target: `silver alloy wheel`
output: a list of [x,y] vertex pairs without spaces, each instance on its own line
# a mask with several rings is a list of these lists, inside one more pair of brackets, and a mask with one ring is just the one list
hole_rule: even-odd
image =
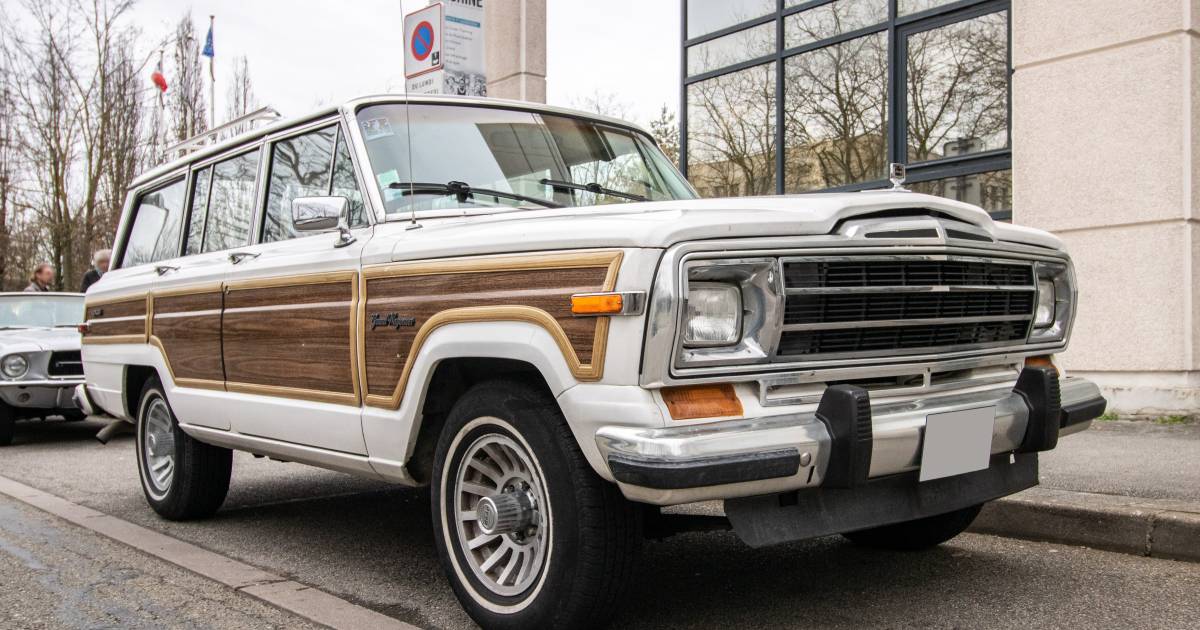
[[171,412],[162,398],[155,398],[147,406],[145,411],[142,448],[145,465],[145,476],[156,499],[166,495],[172,485],[175,468],[175,437],[172,425]]
[[479,437],[467,448],[455,474],[452,497],[458,542],[468,565],[476,578],[489,590],[498,595],[508,597],[520,595],[539,579],[547,556],[549,514],[542,472],[523,445],[504,435],[492,433]]

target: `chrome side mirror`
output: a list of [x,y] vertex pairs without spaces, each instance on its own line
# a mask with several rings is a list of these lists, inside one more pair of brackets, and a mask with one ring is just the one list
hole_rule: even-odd
[[349,218],[349,202],[347,198],[339,196],[328,196],[326,197],[300,197],[292,200],[292,221],[295,231],[299,233],[308,233],[338,230],[340,236],[335,247],[344,247],[356,241],[350,232],[348,224]]

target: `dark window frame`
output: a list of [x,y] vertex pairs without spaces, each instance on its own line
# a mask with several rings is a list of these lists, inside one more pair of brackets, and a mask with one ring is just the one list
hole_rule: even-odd
[[[776,194],[785,194],[785,165],[786,128],[783,123],[786,107],[785,80],[785,59],[801,54],[879,32],[888,33],[888,116],[886,132],[888,162],[907,164],[908,182],[914,184],[951,177],[1012,169],[1012,0],[959,0],[904,16],[898,15],[898,0],[887,0],[887,21],[785,50],[785,17],[832,3],[838,0],[810,0],[787,8],[785,0],[776,0],[776,12],[688,39],[687,0],[681,0],[680,97],[679,113],[680,129],[680,171],[687,178],[688,134],[688,85],[775,61],[775,174]],[[911,35],[1001,11],[1007,12],[1007,147],[1000,149],[909,164],[907,158],[907,43]],[[687,58],[689,47],[771,22],[776,24],[776,45],[773,53],[689,77]],[[811,191],[816,192],[849,192],[890,187],[886,178]],[[995,219],[1011,220],[1011,210],[991,213]]]

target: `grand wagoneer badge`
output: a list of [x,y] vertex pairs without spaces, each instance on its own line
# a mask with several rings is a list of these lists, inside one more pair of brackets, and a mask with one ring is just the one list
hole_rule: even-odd
[[397,313],[390,313],[385,315],[377,313],[371,315],[371,331],[381,327],[390,327],[398,330],[403,327],[410,327],[415,326],[416,322],[415,317],[402,317]]

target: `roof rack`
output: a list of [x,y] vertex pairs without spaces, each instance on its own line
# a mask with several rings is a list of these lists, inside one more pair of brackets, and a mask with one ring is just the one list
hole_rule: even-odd
[[219,140],[222,132],[233,130],[239,130],[240,127],[253,128],[255,123],[264,122],[271,122],[281,119],[282,115],[272,107],[263,107],[170,146],[163,150],[163,160],[169,160],[183,157],[206,146],[214,144]]

